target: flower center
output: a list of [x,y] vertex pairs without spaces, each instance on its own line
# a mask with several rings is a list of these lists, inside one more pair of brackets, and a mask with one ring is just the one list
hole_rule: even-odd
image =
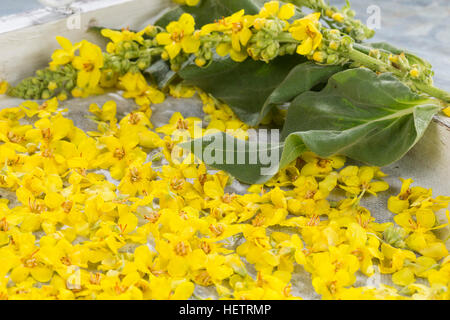
[[326,159],[320,159],[317,163],[318,166],[322,168],[326,168],[329,163],[330,163],[330,160]]
[[209,254],[211,252],[211,248],[209,244],[205,241],[202,241],[200,245],[200,247],[204,252],[205,254]]
[[144,218],[152,223],[153,223],[157,222],[161,214],[157,212],[151,212],[150,214],[146,214],[144,217]]
[[141,178],[139,170],[136,168],[131,168],[130,171],[130,180],[133,182],[138,182]]
[[50,128],[44,128],[46,129],[42,129],[41,132],[43,139],[47,140],[48,142],[52,137],[52,133]]
[[71,261],[69,257],[65,256],[60,259],[61,263],[62,263],[67,266],[70,266],[71,265]]
[[188,129],[188,125],[187,121],[183,120],[184,119],[179,119],[177,122],[177,126],[176,124],[177,129],[186,130]]
[[175,178],[173,179],[172,179],[171,183],[171,187],[175,190],[179,190],[183,188],[184,184],[184,180],[183,179],[179,179]]
[[137,125],[138,124],[140,120],[140,116],[138,114],[134,113],[130,113],[129,119],[129,123],[133,125]]
[[113,154],[114,157],[120,160],[122,160],[125,156],[125,151],[123,147],[121,148],[116,148]]
[[91,72],[93,71],[95,67],[93,63],[89,62],[88,63],[84,63],[83,65],[83,69],[87,72]]
[[11,131],[9,131],[7,135],[7,136],[10,141],[10,142],[15,143],[19,143],[23,141],[24,139],[24,138]]
[[188,245],[183,241],[181,241],[177,243],[175,247],[175,253],[180,256],[184,256],[188,254],[189,245]]
[[175,42],[181,42],[181,41],[184,37],[184,32],[183,30],[179,32],[173,32],[171,35],[171,39]]
[[0,222],[0,230],[5,232],[9,230],[9,228],[8,224],[6,220],[6,217],[5,217],[1,219]]
[[73,201],[69,200],[65,201],[61,204],[61,206],[63,209],[65,213],[69,213],[71,210],[73,206]]
[[36,200],[32,201],[29,198],[29,210],[34,213],[40,214],[42,212],[46,210],[46,206],[43,204],[37,202]]
[[314,38],[316,34],[311,28],[309,25],[307,26],[306,27],[306,33],[310,38]]
[[224,230],[223,226],[219,224],[220,225],[215,226],[211,224],[209,227],[210,231],[216,236],[221,236],[219,235],[223,234]]
[[232,24],[232,31],[233,33],[237,33],[241,31],[243,29],[243,25],[242,22],[236,22]]

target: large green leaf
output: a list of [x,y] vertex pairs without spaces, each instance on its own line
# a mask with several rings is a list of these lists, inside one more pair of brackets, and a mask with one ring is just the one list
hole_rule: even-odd
[[257,140],[252,140],[246,141],[237,139],[229,135],[219,131],[218,133],[206,136],[202,138],[179,144],[179,146],[194,153],[196,157],[215,169],[226,171],[239,180],[244,183],[253,184],[263,183],[270,179],[279,169],[280,167],[284,167],[297,158],[306,148],[296,135],[290,137],[283,143],[278,142],[274,143],[257,143]]
[[367,69],[353,69],[338,73],[331,77],[326,88],[320,92],[307,92],[297,97],[289,108],[282,136],[287,137],[292,134],[298,135],[309,149],[321,156],[326,157],[335,154],[346,155],[353,159],[377,166],[383,166],[399,160],[421,138],[432,118],[441,108],[431,101],[414,93],[404,84],[390,74],[384,74],[378,75]]
[[228,104],[241,120],[252,126],[259,124],[263,118],[267,115],[274,105],[285,103],[290,101],[301,93],[311,89],[318,84],[325,83],[332,74],[342,70],[341,66],[321,66],[308,62],[301,56],[294,55],[279,57],[267,64],[263,62],[249,59],[241,63],[235,62],[228,58],[223,58],[216,56],[213,62],[208,67],[200,68],[194,64],[190,64],[181,69],[178,74],[187,84],[196,86]]
[[[213,136],[222,136],[224,144],[212,146],[219,159],[234,159],[245,154],[247,160],[256,152],[269,150],[279,155],[278,169],[284,167],[308,149],[323,157],[339,154],[374,165],[381,166],[389,164],[401,158],[421,138],[432,118],[440,107],[428,100],[414,93],[405,85],[390,74],[377,75],[368,69],[352,69],[338,73],[331,77],[326,88],[319,92],[306,92],[298,96],[292,103],[289,109],[282,136],[286,138],[283,142],[257,146],[252,142],[239,142],[234,138],[221,133]],[[271,174],[262,174],[261,169],[268,165],[260,162],[253,164],[240,164],[236,161],[218,161],[205,161],[206,164],[218,169],[227,171],[244,183],[262,183],[270,178]],[[201,158],[207,147],[211,150],[210,137],[205,137],[181,145]]]

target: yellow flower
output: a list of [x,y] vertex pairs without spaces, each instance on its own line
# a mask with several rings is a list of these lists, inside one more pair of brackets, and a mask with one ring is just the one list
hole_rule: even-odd
[[388,208],[391,212],[395,213],[399,213],[409,208],[409,203],[408,198],[410,197],[411,193],[412,192],[410,187],[414,180],[410,179],[406,179],[408,180],[401,179],[402,181],[402,185],[400,193],[396,196],[391,196],[388,200]]
[[109,169],[113,179],[120,180],[124,175],[128,165],[136,160],[145,160],[146,154],[139,148],[137,146],[139,142],[138,137],[128,137],[124,136],[119,139],[112,136],[100,137],[100,143],[107,147],[107,151],[99,155],[93,165],[100,168]]
[[73,61],[75,56],[75,52],[80,48],[81,44],[82,43],[77,43],[73,45],[72,44],[68,39],[57,35],[56,39],[62,48],[63,49],[56,49],[52,55],[52,62],[50,62],[50,67],[54,69],[57,66],[61,65],[65,65],[72,62]]
[[107,101],[103,106],[101,109],[96,103],[90,105],[89,107],[89,111],[94,114],[102,121],[108,121],[112,124],[114,124],[117,122],[116,115],[117,109],[117,105],[115,101],[111,100],[112,101]]
[[344,20],[344,16],[340,13],[337,12],[332,15],[332,19],[338,22],[342,23]]
[[[357,257],[349,252],[350,247],[346,245],[342,245],[338,247],[330,247],[328,252],[323,252],[311,255],[311,265],[307,265],[306,269],[311,271],[312,271],[312,283],[317,293],[321,294],[324,299],[329,299],[334,297],[339,294],[343,287],[351,285],[357,280],[355,274],[359,267],[359,263]],[[310,270],[311,266],[314,270]]]
[[374,195],[378,192],[386,191],[389,187],[388,183],[381,181],[373,181],[371,180],[377,176],[383,176],[384,174],[376,167],[370,167],[364,166],[359,168],[355,166],[348,166],[339,172],[340,180],[344,183],[339,186],[350,194],[357,195],[364,191]]
[[251,27],[255,18],[254,16],[244,15],[244,10],[240,10],[232,15],[221,19],[214,23],[203,26],[201,32],[202,35],[210,34],[211,32],[218,31],[225,34],[229,34],[231,37],[231,43],[225,42],[218,45],[216,49],[217,53],[222,56],[229,54],[233,60],[241,62],[246,59],[248,55],[244,47],[246,46],[252,36]]
[[24,255],[23,259],[21,264],[13,269],[10,276],[12,281],[18,284],[26,280],[29,274],[37,281],[42,282],[47,282],[52,278],[53,270],[46,265],[38,255],[40,249],[36,247],[34,251],[28,254]]
[[79,71],[77,77],[77,86],[82,89],[88,87],[86,88],[92,89],[96,88],[101,78],[101,73],[100,68],[102,68],[104,63],[103,54],[100,48],[94,44],[84,40],[81,44],[80,49],[80,56],[75,57],[72,63],[75,68]]
[[341,156],[333,156],[329,158],[322,158],[318,156],[311,152],[306,152],[301,155],[301,159],[303,159],[306,163],[301,170],[301,175],[307,176],[311,175],[316,176],[330,173],[334,169],[341,168],[345,163],[345,157]]
[[184,5],[185,4],[189,6],[195,6],[199,3],[200,3],[201,0],[174,0],[174,2]]
[[179,20],[170,22],[166,28],[167,32],[159,33],[156,37],[157,42],[161,45],[164,45],[167,52],[170,58],[173,59],[180,53],[181,49],[186,53],[194,53],[198,51],[200,46],[200,40],[196,38],[194,34],[195,28],[195,22],[193,17],[189,14],[186,13],[181,16]]
[[395,248],[388,244],[382,242],[381,246],[381,250],[383,257],[380,261],[379,268],[381,273],[393,273],[402,269],[405,265],[405,261],[409,261],[413,262],[416,260],[416,256],[413,251]]
[[116,43],[117,44],[124,41],[135,41],[141,45],[144,41],[143,34],[145,33],[145,29],[137,33],[130,31],[127,29],[123,29],[120,31],[113,30],[107,29],[103,29],[102,28],[101,33],[103,36],[112,40],[112,43],[108,43],[107,48],[107,52],[111,53],[115,52],[116,47]]
[[7,81],[1,80],[0,81],[0,95],[1,95],[5,94],[8,90],[9,86],[9,83]]
[[[447,107],[442,110],[444,114],[448,117],[450,117],[450,107]],[[1,89],[0,91],[1,93]]]
[[145,195],[149,194],[151,190],[151,181],[154,179],[155,175],[151,167],[151,163],[142,164],[142,161],[135,161],[127,168],[126,172],[119,185],[118,188],[122,194],[127,195],[131,197],[135,196],[136,194]]
[[37,114],[39,118],[49,117],[50,116],[57,111],[59,105],[58,102],[57,98],[53,98],[47,101],[46,101],[41,104],[39,104],[33,101],[26,101],[21,104],[21,106],[24,110],[28,117],[32,117]]
[[314,13],[310,14],[303,18],[295,21],[290,28],[289,31],[294,39],[302,42],[297,48],[297,53],[301,55],[310,55],[321,43],[323,37],[318,28],[320,13]]
[[[200,126],[201,119],[193,117],[185,118],[179,112],[175,112],[169,121],[169,123],[163,126],[156,129],[156,132],[163,133],[166,135],[172,135],[175,131],[180,130],[187,130],[192,138],[194,135],[195,125]],[[199,126],[197,129],[202,130]]]
[[152,104],[156,104],[164,102],[165,98],[164,94],[160,91],[152,86],[147,84],[147,82],[142,74],[139,72],[135,73],[129,72],[119,79],[121,86],[126,90],[122,95],[126,98],[134,98],[136,103],[141,106],[148,106]]
[[185,280],[179,280],[177,281],[172,278],[152,276],[150,278],[150,282],[151,298],[155,300],[171,300],[169,299],[178,300],[185,300],[190,298],[194,291],[195,286],[192,282]]
[[278,18],[283,20],[287,20],[293,17],[295,13],[295,7],[294,5],[289,3],[284,5],[280,8],[280,2],[278,1],[271,1],[265,3],[263,8],[261,9],[259,13],[259,17],[264,18],[269,18],[278,17]]

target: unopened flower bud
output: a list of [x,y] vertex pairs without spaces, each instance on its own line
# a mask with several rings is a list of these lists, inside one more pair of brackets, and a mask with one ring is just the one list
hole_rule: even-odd
[[316,51],[315,53],[314,51],[313,57],[312,55],[313,60],[320,63],[324,62],[324,61],[327,57],[326,53],[325,53],[321,51]]
[[47,88],[51,91],[54,91],[57,87],[58,89],[58,86],[56,82],[52,81],[48,84]]
[[331,41],[329,45],[329,49],[330,48],[335,51],[338,50],[340,44],[338,43],[340,42],[335,41]]
[[327,16],[330,18],[333,16],[334,12],[334,11],[330,9],[326,9],[325,14]]
[[344,16],[340,13],[335,13],[332,15],[332,19],[336,21],[341,23],[342,22],[344,21]]
[[337,64],[339,60],[338,55],[332,54],[330,55],[328,55],[326,63],[330,65],[332,65]]
[[390,227],[386,229],[383,233],[383,237],[386,242],[394,247],[403,248],[405,247],[405,243],[403,240],[406,235],[404,230],[398,227],[391,225]]
[[206,60],[203,58],[196,58],[195,60],[195,64],[200,67],[202,67],[206,64]]
[[163,51],[161,55],[161,58],[166,61],[169,60],[169,56],[167,52],[165,51]]
[[414,69],[410,70],[410,72],[409,72],[411,77],[416,78],[418,78],[420,74],[418,70],[416,68],[412,68]]
[[49,99],[51,96],[51,94],[49,90],[44,90],[41,95],[41,98],[45,100]]

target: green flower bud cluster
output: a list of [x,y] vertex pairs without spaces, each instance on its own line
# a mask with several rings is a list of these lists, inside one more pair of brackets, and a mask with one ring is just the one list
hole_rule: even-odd
[[224,37],[217,33],[213,33],[208,37],[208,41],[202,41],[198,52],[195,53],[196,59],[195,58],[195,63],[200,67],[202,67],[206,65],[210,62],[212,61],[214,55],[214,51],[213,51],[215,44],[222,41]]
[[300,7],[302,6],[310,8],[314,11],[320,12],[322,17],[331,28],[339,29],[341,31],[349,35],[358,42],[361,42],[374,36],[374,30],[370,29],[359,20],[355,19],[355,12],[350,7],[349,3],[340,10],[327,4],[324,0],[287,0],[287,2],[291,2]]
[[282,45],[279,40],[284,31],[283,31],[286,27],[286,22],[280,19],[271,19],[266,21],[265,25],[259,30],[255,30],[256,32],[253,36],[247,47],[248,54],[254,59],[268,62],[276,58],[277,56],[295,52],[296,45],[290,44],[290,43]]
[[367,47],[359,44],[354,47],[360,51],[372,57],[401,72],[404,80],[417,80],[428,85],[432,85],[433,81],[432,79],[434,75],[431,64],[425,60],[413,54],[391,47],[381,48],[383,47]]
[[[180,52],[174,59],[170,59],[170,67],[172,71],[177,72],[181,69],[182,65],[192,56],[189,54],[187,54],[183,52]],[[168,56],[165,56],[163,53],[161,56],[164,60],[168,60]]]
[[399,227],[394,227],[396,226],[392,225],[386,229],[383,233],[383,237],[384,241],[394,247],[399,248],[405,248],[406,246],[404,239],[406,238],[407,234],[405,230]]
[[349,61],[348,54],[352,49],[354,41],[350,36],[343,34],[337,29],[327,29],[323,28],[322,31],[323,39],[321,44],[316,51],[313,56],[309,57],[319,63],[330,65],[341,65],[346,63]]
[[48,68],[37,71],[34,77],[26,78],[18,85],[11,90],[10,95],[27,99],[48,99],[59,94],[66,94],[76,87],[77,71],[70,65],[66,65],[64,66],[59,66],[54,70]]
[[297,46],[297,44],[295,43],[284,43],[280,44],[279,52],[279,56],[290,55],[291,55],[295,54]]
[[155,40],[147,39],[141,45],[133,41],[124,41],[117,44],[113,54],[104,54],[105,62],[105,69],[109,69],[121,75],[131,71],[145,70],[151,65],[152,61],[153,48]]

